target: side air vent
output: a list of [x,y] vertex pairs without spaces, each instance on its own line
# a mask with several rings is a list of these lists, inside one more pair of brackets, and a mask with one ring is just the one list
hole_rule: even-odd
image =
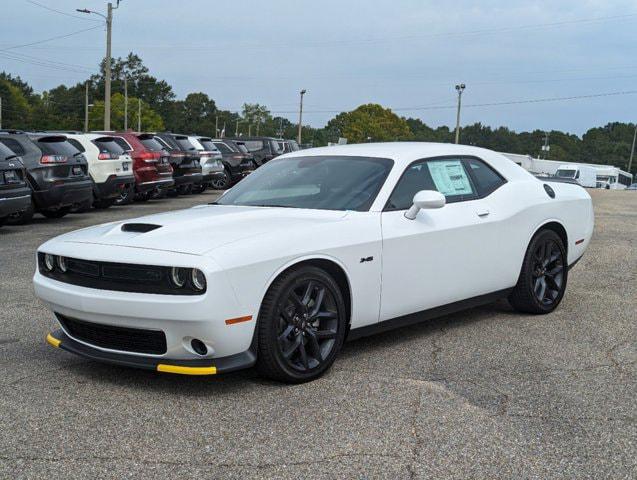
[[128,223],[121,226],[121,231],[125,232],[129,232],[144,233],[152,231],[156,229],[161,228],[161,225],[150,224],[136,223]]

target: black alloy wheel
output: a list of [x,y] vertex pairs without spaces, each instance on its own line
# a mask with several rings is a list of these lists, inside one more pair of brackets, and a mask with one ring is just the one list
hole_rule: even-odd
[[309,265],[288,271],[274,282],[264,300],[259,316],[258,331],[259,337],[257,366],[262,374],[271,378],[291,383],[299,383],[315,379],[326,371],[334,361],[344,341],[346,326],[346,312],[342,294],[334,279],[323,270]]
[[518,310],[530,313],[548,313],[554,310],[561,301],[565,292],[568,274],[566,250],[560,237],[553,230],[541,230],[532,240],[527,250],[518,283],[509,297],[510,303]]
[[551,239],[548,239],[538,245],[533,255],[534,265],[532,272],[533,288],[537,301],[544,305],[550,305],[555,301],[561,292],[564,279],[564,261],[561,250],[555,241]]
[[114,204],[119,206],[131,204],[134,200],[135,193],[133,185],[131,187],[123,189],[119,196],[115,200]]
[[216,190],[223,190],[228,189],[231,185],[231,177],[227,169],[224,169],[221,176],[215,176],[211,182],[212,188]]

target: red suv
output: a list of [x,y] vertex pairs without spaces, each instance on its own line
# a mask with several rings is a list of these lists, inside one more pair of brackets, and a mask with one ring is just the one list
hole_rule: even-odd
[[[120,146],[130,153],[133,160],[133,171],[135,178],[135,195],[137,199],[146,200],[156,195],[162,196],[169,189],[174,186],[173,170],[169,162],[169,152],[165,151],[160,143],[155,139],[153,134],[134,132],[115,132],[110,134]],[[126,199],[121,199],[125,204]]]

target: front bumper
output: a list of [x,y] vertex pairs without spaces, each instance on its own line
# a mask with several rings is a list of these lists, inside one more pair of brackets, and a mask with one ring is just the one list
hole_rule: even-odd
[[210,375],[229,372],[251,367],[256,363],[256,356],[251,349],[237,354],[215,359],[171,360],[137,356],[100,350],[79,342],[68,336],[63,330],[59,329],[47,335],[47,343],[54,347],[63,349],[71,353],[87,358],[101,362],[162,372],[192,375]]

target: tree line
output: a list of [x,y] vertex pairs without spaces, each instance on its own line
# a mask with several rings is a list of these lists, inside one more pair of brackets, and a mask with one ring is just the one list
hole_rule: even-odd
[[[223,133],[228,136],[253,134],[289,138],[296,138],[297,125],[286,118],[273,115],[265,105],[244,103],[241,113],[218,108],[214,100],[202,92],[189,93],[183,100],[177,99],[172,87],[165,81],[153,77],[139,56],[131,53],[127,57],[112,59],[111,127],[115,129],[124,129],[124,79],[127,78],[129,128],[137,128],[138,122],[145,131],[169,131],[217,136]],[[104,61],[99,73],[72,86],[61,85],[38,94],[27,82],[6,72],[0,73],[0,96],[2,100],[2,127],[29,130],[82,130],[84,125],[85,91],[87,84],[89,99],[89,130],[103,129]],[[506,127],[494,128],[478,123],[461,127],[461,143],[507,152],[539,156],[545,135],[549,133],[550,145],[549,158],[556,160],[608,164],[627,169],[635,128],[634,124],[614,122],[604,126],[590,128],[582,137],[564,132],[535,130],[530,132],[516,132]],[[418,118],[404,118],[378,104],[365,104],[352,111],[339,113],[322,128],[303,125],[303,142],[318,147],[345,137],[351,143],[387,141],[429,141],[450,143],[454,141],[454,130],[446,126],[432,128]],[[634,161],[633,172],[637,169]]]

